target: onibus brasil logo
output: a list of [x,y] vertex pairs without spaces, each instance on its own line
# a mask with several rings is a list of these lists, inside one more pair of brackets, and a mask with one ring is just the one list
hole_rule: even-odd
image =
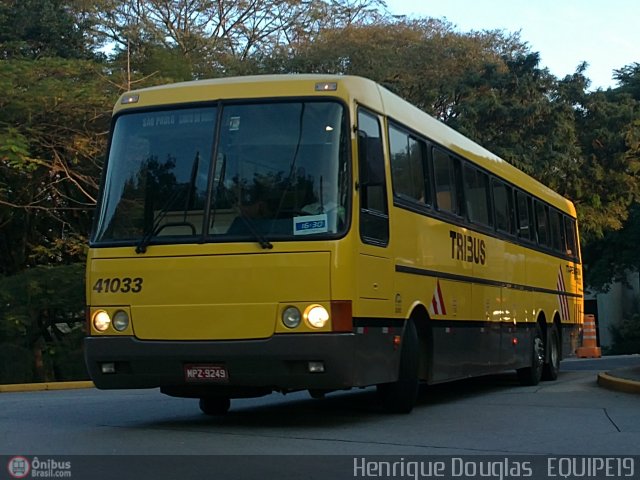
[[29,460],[26,458],[21,456],[17,456],[10,459],[8,465],[8,471],[12,478],[25,478],[29,474],[31,470],[31,466]]
[[41,459],[34,457],[30,460],[23,456],[14,456],[9,461],[7,465],[7,470],[12,478],[21,479],[26,478],[30,473],[32,477],[51,478],[71,478],[71,462],[58,460],[49,458],[45,459]]

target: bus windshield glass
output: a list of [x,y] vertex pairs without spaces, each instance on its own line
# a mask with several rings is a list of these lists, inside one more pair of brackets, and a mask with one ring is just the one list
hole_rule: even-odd
[[344,113],[342,104],[331,101],[288,101],[257,104],[225,104],[207,107],[124,113],[115,120],[106,168],[105,180],[93,237],[93,244],[136,245],[140,254],[149,244],[162,243],[234,242],[257,242],[266,247],[271,241],[315,239],[341,235],[347,226],[350,174]]

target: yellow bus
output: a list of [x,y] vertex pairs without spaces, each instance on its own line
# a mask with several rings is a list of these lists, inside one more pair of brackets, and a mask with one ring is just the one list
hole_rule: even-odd
[[198,399],[205,414],[225,414],[234,398],[307,390],[315,397],[331,391],[376,385],[385,410],[409,413],[415,404],[419,382],[432,384],[513,369],[525,385],[557,377],[561,357],[575,352],[582,322],[583,296],[576,212],[571,202],[371,80],[350,76],[310,75],[277,75],[204,80],[143,89],[124,94],[115,106],[107,158],[88,255],[87,290],[89,333],[85,341],[86,362],[93,382],[101,389],[156,388],[168,395]]

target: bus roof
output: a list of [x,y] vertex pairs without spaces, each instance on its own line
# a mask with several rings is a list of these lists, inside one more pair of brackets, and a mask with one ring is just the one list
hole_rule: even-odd
[[[372,80],[357,76],[318,74],[284,74],[231,77],[183,82],[140,89],[123,94],[114,109],[114,114],[124,109],[228,99],[249,99],[254,98],[327,96],[340,97],[350,104],[357,103],[384,114],[430,140],[471,161],[572,216],[576,216],[574,205],[568,200],[491,152]],[[321,89],[319,84],[335,84],[335,88]]]

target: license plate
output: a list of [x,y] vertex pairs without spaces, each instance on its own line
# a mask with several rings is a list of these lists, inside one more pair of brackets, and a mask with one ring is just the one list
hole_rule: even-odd
[[224,383],[228,382],[228,373],[225,367],[221,365],[185,365],[184,369],[186,382],[204,383],[208,382],[217,383]]

